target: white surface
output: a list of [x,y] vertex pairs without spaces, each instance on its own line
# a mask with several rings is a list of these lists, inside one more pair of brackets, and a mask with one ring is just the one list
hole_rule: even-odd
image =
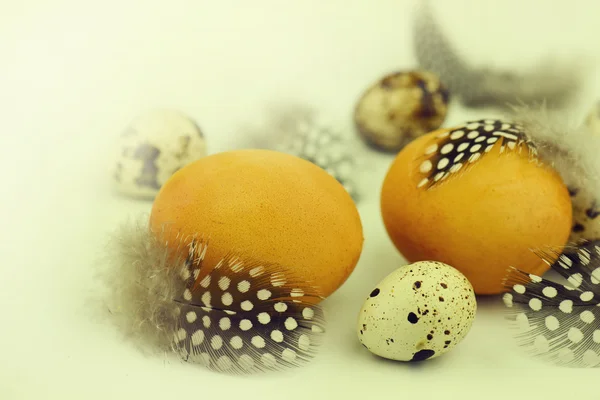
[[[244,399],[278,399],[475,398],[562,398],[597,393],[597,370],[568,370],[536,363],[515,350],[503,327],[499,299],[482,299],[472,332],[451,354],[414,366],[380,360],[363,350],[355,336],[356,313],[374,285],[403,262],[387,237],[379,215],[378,190],[391,158],[365,150],[364,198],[359,207],[364,222],[365,248],[359,264],[348,282],[326,302],[330,314],[328,339],[318,358],[307,367],[276,375],[235,378],[213,374],[192,366],[143,358],[94,318],[84,298],[94,283],[91,271],[108,233],[123,219],[149,210],[150,204],[115,197],[107,185],[106,152],[111,141],[134,115],[150,107],[175,107],[197,119],[208,138],[210,153],[228,148],[245,125],[261,123],[270,104],[287,99],[311,104],[351,132],[350,112],[360,92],[381,75],[395,69],[412,67],[409,2],[397,0],[210,1],[152,0],[86,2],[66,0],[3,2],[0,13],[0,150],[2,187],[0,293],[4,314],[0,320],[0,399],[172,399],[193,398]],[[575,49],[596,57],[599,49],[597,17],[600,13],[597,1],[484,1],[450,0],[436,3],[445,26],[473,60],[480,55],[501,66],[528,65],[551,50],[563,55]],[[447,124],[482,114],[453,105]],[[595,82],[589,83],[593,96],[600,95]]]

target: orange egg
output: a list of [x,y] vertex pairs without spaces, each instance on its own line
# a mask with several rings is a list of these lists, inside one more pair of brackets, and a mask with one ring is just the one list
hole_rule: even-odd
[[477,294],[496,294],[503,291],[502,282],[510,266],[541,275],[550,268],[531,250],[565,245],[569,237],[572,223],[572,208],[568,190],[557,172],[539,160],[535,146],[527,137],[520,126],[494,120],[482,120],[453,128],[437,130],[415,140],[402,150],[393,162],[384,181],[381,194],[381,210],[384,223],[391,240],[408,261],[435,260],[454,266],[470,280]]
[[238,150],[211,155],[187,165],[172,176],[161,189],[155,200],[150,217],[151,230],[158,233],[167,223],[166,239],[175,244],[178,237],[201,236],[210,239],[204,265],[216,265],[220,259],[230,253],[260,262],[278,264],[318,286],[322,296],[327,297],[343,284],[354,269],[359,259],[363,244],[363,233],[360,217],[354,202],[339,182],[325,171],[312,163],[294,156],[270,150]]

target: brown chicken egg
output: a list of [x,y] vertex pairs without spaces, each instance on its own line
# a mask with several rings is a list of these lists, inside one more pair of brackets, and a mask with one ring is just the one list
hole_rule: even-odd
[[435,260],[454,266],[468,278],[477,294],[497,294],[503,291],[502,282],[510,266],[541,276],[549,267],[532,250],[565,245],[569,237],[572,224],[572,208],[569,192],[558,173],[539,159],[537,150],[524,131],[522,126],[499,120],[472,121],[464,125],[431,132],[411,142],[396,156],[384,180],[381,195],[381,212],[389,237],[408,262]]
[[314,164],[298,157],[270,150],[235,150],[207,156],[184,167],[174,174],[161,189],[154,202],[150,218],[151,229],[155,232],[163,231],[170,244],[182,238],[200,236],[209,240],[209,249],[205,256],[205,264],[214,265],[230,254],[264,263],[281,265],[298,276],[319,286],[322,297],[327,297],[343,284],[356,266],[363,247],[363,233],[359,213],[350,195],[335,178]]

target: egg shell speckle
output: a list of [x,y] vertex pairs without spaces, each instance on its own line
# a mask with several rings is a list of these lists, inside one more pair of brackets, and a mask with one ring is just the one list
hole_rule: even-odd
[[455,348],[465,337],[470,330],[475,317],[477,307],[475,294],[469,281],[456,269],[446,264],[433,261],[421,261],[401,267],[384,278],[371,292],[359,313],[357,332],[359,341],[372,353],[384,358],[400,361],[419,361],[435,358]]
[[204,135],[196,123],[188,117],[176,111],[170,110],[153,110],[136,117],[119,137],[113,178],[117,190],[126,196],[145,198],[153,198],[168,179],[178,170],[189,163],[207,155],[207,149]]

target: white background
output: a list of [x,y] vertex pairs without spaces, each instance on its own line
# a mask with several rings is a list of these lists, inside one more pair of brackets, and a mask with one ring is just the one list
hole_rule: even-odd
[[[597,370],[558,369],[529,359],[516,350],[504,329],[499,298],[481,299],[475,326],[461,345],[444,356],[415,366],[385,361],[370,355],[357,341],[354,328],[358,309],[374,285],[403,262],[384,232],[378,209],[379,189],[391,157],[363,149],[361,155],[368,167],[361,188],[365,197],[359,204],[366,239],[363,255],[352,277],[326,303],[330,313],[327,341],[318,358],[304,368],[280,374],[237,378],[210,373],[200,368],[140,356],[97,319],[83,299],[94,285],[91,267],[110,231],[123,219],[149,210],[150,204],[116,197],[109,188],[109,146],[134,115],[154,107],[177,108],[197,120],[208,138],[211,154],[234,146],[248,124],[261,124],[269,104],[290,100],[314,106],[352,137],[351,110],[362,90],[386,72],[415,66],[410,43],[411,2],[398,0],[212,0],[2,1],[0,8],[0,250],[0,302],[0,399],[297,399],[458,398],[465,399],[598,397]],[[526,67],[550,52],[565,58],[581,52],[594,59],[600,52],[599,4],[595,1],[500,0],[488,1],[449,0],[433,2],[440,23],[469,59],[508,68]],[[468,111],[453,102],[447,124],[495,111]],[[590,81],[587,108],[600,94],[596,81]]]

